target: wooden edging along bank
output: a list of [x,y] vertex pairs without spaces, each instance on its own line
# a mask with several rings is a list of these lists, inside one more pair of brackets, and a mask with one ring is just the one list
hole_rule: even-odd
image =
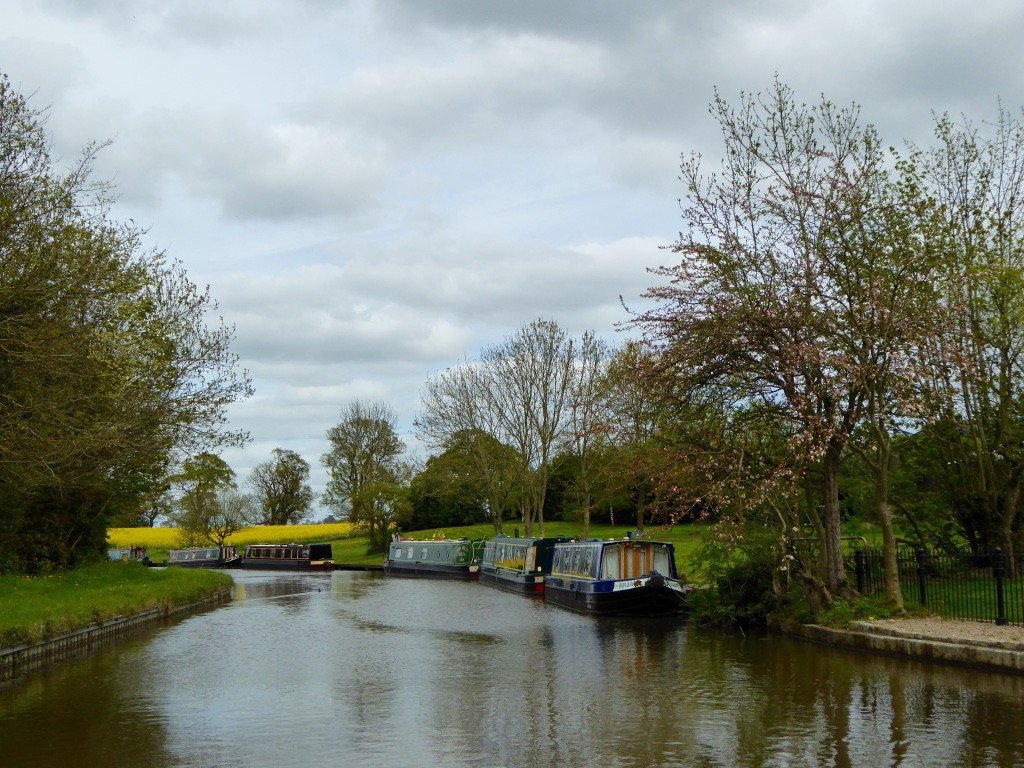
[[23,644],[0,650],[0,682],[9,680],[17,673],[29,670],[76,654],[114,640],[127,637],[140,630],[171,619],[197,612],[230,600],[230,588],[225,587],[198,600],[167,607],[153,608],[128,617],[116,617],[106,622],[94,624],[62,635],[35,643]]
[[995,642],[965,642],[956,640],[925,637],[884,630],[865,623],[854,622],[848,630],[776,620],[769,620],[769,628],[780,633],[821,644],[855,649],[875,653],[1020,674],[1024,674],[1024,648],[1018,645]]

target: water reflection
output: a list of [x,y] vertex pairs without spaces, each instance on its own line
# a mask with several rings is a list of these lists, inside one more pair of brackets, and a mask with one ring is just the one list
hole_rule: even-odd
[[77,663],[29,676],[0,689],[0,741],[3,766],[37,765],[264,766],[294,763],[377,765],[836,766],[1024,766],[1024,678],[856,654],[777,638],[702,632],[675,620],[652,622],[589,617],[475,584],[397,580],[360,572],[309,575],[237,572],[233,603]]

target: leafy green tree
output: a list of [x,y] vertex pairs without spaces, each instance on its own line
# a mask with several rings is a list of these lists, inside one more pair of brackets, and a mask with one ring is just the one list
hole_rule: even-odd
[[274,449],[270,460],[255,466],[249,477],[249,484],[254,489],[256,506],[258,510],[259,522],[266,525],[276,525],[297,524],[308,517],[315,496],[308,482],[310,466],[297,452],[283,449]]
[[220,487],[213,496],[200,499],[194,496],[183,511],[177,545],[183,547],[223,546],[233,534],[247,528],[252,515],[253,500],[249,497],[241,494],[235,489],[230,487]]
[[943,114],[936,122],[937,147],[920,156],[920,166],[940,210],[943,227],[942,245],[945,257],[945,304],[962,309],[955,343],[962,365],[934,364],[929,390],[935,398],[938,421],[945,426],[932,434],[942,438],[940,470],[951,507],[964,537],[975,551],[998,546],[1013,553],[1019,533],[1024,475],[1024,121],[1000,109],[997,119],[984,129],[965,121],[959,125]]
[[210,536],[220,524],[225,508],[223,495],[237,490],[234,470],[218,456],[204,452],[186,460],[180,473],[174,476],[173,480],[181,490],[172,519],[179,531],[178,543],[180,547],[201,546],[211,542]]
[[410,487],[411,516],[410,527],[414,530],[466,525],[489,519],[485,492],[474,472],[470,457],[461,452],[449,449],[440,455],[428,458],[425,467],[413,477]]
[[231,329],[206,325],[216,305],[188,280],[181,266],[143,248],[140,229],[109,219],[109,188],[90,179],[91,163],[99,147],[87,147],[79,163],[63,174],[52,164],[42,117],[0,76],[0,570],[43,570],[66,567],[103,553],[107,523],[137,508],[176,457],[244,442],[245,432],[225,429],[225,406],[251,392],[248,376],[236,370],[237,358],[230,353]]
[[380,402],[367,403],[356,400],[343,409],[339,423],[328,430],[327,436],[332,449],[320,458],[330,476],[323,502],[342,517],[369,534],[369,552],[383,552],[409,512],[408,487],[411,477],[411,469],[399,459],[406,446],[396,434],[393,412],[387,404]]

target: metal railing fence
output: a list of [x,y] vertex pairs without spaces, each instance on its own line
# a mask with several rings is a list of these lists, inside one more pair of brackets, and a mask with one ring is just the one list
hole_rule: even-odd
[[[905,606],[909,609],[920,607],[947,618],[994,622],[1000,625],[1010,624],[1024,625],[1024,559],[1019,555],[1009,558],[1000,548],[987,553],[955,552],[936,552],[921,548],[900,547],[897,552],[897,569]],[[852,553],[852,568],[858,593],[868,596],[884,595],[884,572],[881,552],[864,548]]]

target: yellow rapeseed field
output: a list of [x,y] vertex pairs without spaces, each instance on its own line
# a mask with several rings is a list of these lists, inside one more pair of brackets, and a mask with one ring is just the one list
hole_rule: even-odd
[[[293,542],[300,543],[315,539],[331,539],[344,537],[352,533],[354,527],[349,523],[323,523],[321,524],[277,526],[253,526],[233,534],[229,539],[229,543],[238,547],[256,543],[282,543]],[[149,549],[169,549],[176,545],[179,531],[175,528],[110,528],[108,532],[108,543],[111,548],[125,548],[133,546],[143,546]]]

